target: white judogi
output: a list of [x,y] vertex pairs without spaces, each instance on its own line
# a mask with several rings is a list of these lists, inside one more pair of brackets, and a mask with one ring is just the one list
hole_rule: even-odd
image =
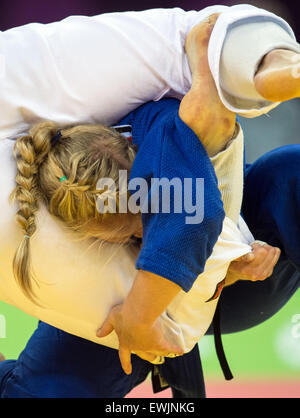
[[[0,52],[3,64],[0,85],[0,138],[13,137],[26,130],[33,121],[51,119],[62,125],[73,123],[100,121],[111,125],[130,111],[146,101],[159,99],[164,96],[182,97],[190,89],[191,75],[184,49],[185,38],[190,28],[213,13],[223,12],[215,27],[209,49],[209,62],[221,97],[227,107],[250,116],[265,112],[276,105],[246,95],[250,90],[249,67],[245,66],[238,98],[231,79],[225,76],[230,72],[227,56],[222,53],[229,31],[231,45],[238,43],[233,22],[238,26],[251,17],[261,18],[282,34],[287,44],[297,49],[292,30],[286,22],[270,13],[248,6],[225,7],[215,6],[199,12],[185,12],[180,9],[122,13],[92,17],[72,17],[60,22],[47,25],[33,24],[0,33]],[[71,234],[43,208],[38,214],[38,231],[31,240],[34,271],[39,283],[35,290],[42,307],[36,306],[23,296],[12,275],[12,258],[23,235],[13,219],[17,209],[8,205],[8,195],[13,188],[16,169],[12,154],[12,141],[5,140],[0,144],[1,230],[0,251],[0,299],[60,329],[98,343],[117,348],[118,342],[114,333],[101,341],[95,337],[96,330],[102,323],[112,306],[123,301],[131,288],[136,272],[134,267],[136,254],[126,248],[108,245],[97,248],[86,242],[73,242]],[[250,251],[249,243],[254,239],[244,224],[239,231],[235,221],[227,217],[218,243],[205,271],[188,294],[181,292],[161,318],[164,331],[168,338],[180,345],[187,353],[206,331],[211,322],[217,301],[206,302],[212,297],[219,282],[223,280],[230,262]],[[263,47],[257,55],[252,47],[251,66],[256,65],[262,59]],[[231,190],[241,203],[242,183],[238,182]],[[227,150],[232,151],[240,143],[235,152],[242,152],[242,142],[237,141]],[[234,99],[238,103],[241,98],[244,107],[237,108],[229,101]],[[231,171],[242,177],[242,167]]]

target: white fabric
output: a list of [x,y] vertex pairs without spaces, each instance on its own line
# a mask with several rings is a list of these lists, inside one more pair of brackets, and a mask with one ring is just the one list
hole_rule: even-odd
[[[130,111],[147,101],[156,100],[164,96],[174,96],[180,98],[187,93],[191,85],[191,74],[184,48],[186,35],[192,27],[214,13],[222,13],[213,32],[209,48],[209,58],[211,69],[224,104],[228,107],[233,108],[222,93],[219,74],[221,54],[227,34],[233,22],[239,23],[247,17],[265,16],[283,27],[294,40],[292,30],[286,22],[272,14],[261,9],[246,5],[229,7],[223,6],[213,6],[200,11],[184,11],[178,8],[172,9],[157,9],[140,12],[114,13],[101,15],[93,17],[73,16],[62,21],[45,25],[36,23],[0,32],[0,138],[14,137],[19,133],[27,131],[30,124],[42,119],[52,120],[62,125],[85,122],[90,123],[97,121],[107,124],[112,124],[117,122]],[[249,109],[232,108],[235,111],[252,113]],[[267,110],[261,109],[262,114]]]
[[243,193],[243,189],[244,177],[243,173],[244,167],[244,142],[243,133],[239,125],[237,123],[236,134],[236,138],[230,142],[224,151],[211,158],[211,160],[218,178],[218,186],[221,193],[225,212],[227,217],[231,219],[237,225],[240,217]]
[[266,112],[271,110],[279,104],[270,102],[266,100],[257,92],[254,82],[254,77],[259,66],[264,56],[274,49],[288,49],[300,53],[300,46],[283,27],[274,22],[268,21],[265,19],[252,22],[242,21],[231,26],[225,41],[220,64],[220,83],[223,100],[230,105],[231,108],[248,109],[244,116],[249,117],[254,117],[260,115],[262,111]]
[[[0,299],[45,322],[70,333],[113,348],[119,347],[115,333],[101,340],[95,337],[96,330],[104,321],[111,307],[123,301],[130,290],[136,274],[135,263],[137,254],[131,249],[113,245],[94,245],[90,242],[77,242],[76,236],[65,230],[63,225],[54,218],[42,207],[38,214],[37,231],[31,241],[33,270],[37,281],[34,288],[41,306],[36,305],[24,297],[13,276],[12,267],[13,256],[22,237],[22,233],[16,223],[14,218],[17,208],[9,205],[8,196],[14,186],[16,170],[12,152],[14,141],[5,140],[0,143],[0,204],[1,208],[0,227],[1,234],[0,247]],[[249,243],[255,240],[246,226],[242,234],[236,224],[227,217],[224,223],[223,231],[215,248],[212,257],[208,260],[205,271],[197,280],[189,293],[181,292],[174,300],[160,319],[167,338],[179,344],[186,352],[190,351],[205,333],[210,325],[216,308],[217,300],[206,303],[214,294],[217,286],[225,277],[228,267],[231,261],[251,251]],[[240,134],[231,146],[222,153],[224,159],[229,152],[243,154],[243,137],[241,129]],[[241,197],[242,180],[236,188],[231,188],[231,192]],[[233,175],[242,175],[242,171],[238,174],[232,169]]]
[[[210,67],[221,99],[227,108],[243,116],[251,118],[259,116],[275,108],[279,103],[263,102],[259,96],[253,97],[254,83],[253,79],[258,64],[266,53],[279,47],[300,52],[300,47],[297,43],[292,29],[283,19],[270,12],[248,5],[238,5],[230,8],[227,13],[222,13],[217,21],[210,40],[208,55]],[[227,79],[237,79],[237,84],[229,83]],[[253,32],[253,27],[248,25],[253,23],[258,33]],[[279,27],[274,30],[274,25],[268,25],[272,22]],[[236,97],[236,93],[242,96]]]

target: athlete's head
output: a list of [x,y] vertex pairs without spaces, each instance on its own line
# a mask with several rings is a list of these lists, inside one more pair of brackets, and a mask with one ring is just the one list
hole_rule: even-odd
[[[16,252],[13,264],[14,273],[17,281],[27,296],[32,297],[32,286],[30,270],[30,239],[36,230],[36,215],[40,201],[46,205],[50,213],[56,216],[70,228],[76,231],[80,238],[95,238],[111,242],[126,242],[140,230],[141,222],[140,214],[136,215],[130,213],[122,214],[118,213],[108,214],[99,213],[97,205],[97,199],[105,190],[97,190],[97,183],[102,178],[110,178],[118,186],[119,170],[125,170],[129,172],[133,163],[136,153],[134,146],[116,131],[101,125],[85,125],[64,129],[58,132],[56,125],[50,122],[44,122],[32,128],[29,135],[18,138],[15,145],[14,152],[17,164],[16,186],[11,195],[12,200],[16,201],[19,208],[16,217],[18,223],[24,232],[24,236]],[[118,189],[116,195],[118,200]]]

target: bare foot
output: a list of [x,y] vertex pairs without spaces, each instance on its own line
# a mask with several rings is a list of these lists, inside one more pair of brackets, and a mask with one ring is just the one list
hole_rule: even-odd
[[258,93],[266,99],[273,102],[281,102],[293,99],[300,96],[300,54],[289,50],[283,50],[279,49],[272,51],[266,55],[255,77],[255,86]]
[[181,118],[196,134],[201,140],[207,151],[209,156],[215,155],[226,147],[226,144],[232,139],[235,129],[236,116],[224,106],[220,98],[212,75],[210,69],[208,59],[208,47],[210,38],[215,24],[219,16],[218,14],[214,14],[204,21],[192,28],[186,39],[185,48],[192,74],[192,85],[190,90],[185,96],[181,102],[179,113]]
[[0,362],[5,361],[5,358],[3,354],[1,352],[0,354]]
[[219,17],[219,14],[213,14],[203,21],[191,29],[187,36],[185,45],[185,49],[188,59],[192,74],[193,80],[200,74],[206,76],[206,81],[213,84],[214,82],[213,78],[210,72],[208,60],[208,48],[210,37],[216,22]]

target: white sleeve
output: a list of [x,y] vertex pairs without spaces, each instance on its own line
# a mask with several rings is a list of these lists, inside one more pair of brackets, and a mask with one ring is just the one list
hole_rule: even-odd
[[259,116],[268,112],[280,104],[267,101],[255,91],[254,76],[261,61],[266,54],[275,49],[288,49],[300,53],[300,46],[296,41],[293,31],[286,21],[270,12],[248,5],[239,5],[232,7],[226,12],[221,15],[216,24],[209,44],[209,57],[210,67],[215,80],[221,100],[227,108],[248,118]]
[[190,87],[190,79],[185,79],[186,70],[189,70],[184,50],[184,44],[186,35],[192,25],[216,12],[226,10],[225,6],[217,6],[198,12],[194,11],[186,12],[181,9],[155,9],[142,12],[132,12],[105,14],[93,17],[73,16],[62,21],[44,25],[35,23],[12,29],[0,33],[0,60],[2,64],[0,75],[0,138],[12,137],[27,130],[30,124],[42,119],[52,120],[62,125],[76,123],[92,123],[96,121],[108,124],[116,123],[129,112],[145,102],[159,99],[171,91],[182,97]]
[[241,233],[242,237],[242,242],[246,243],[250,245],[254,243],[255,241],[255,239],[252,234],[249,228],[244,219],[243,219],[241,215],[239,218],[238,227]]
[[233,22],[240,22],[247,17],[267,16],[282,25],[292,35],[292,31],[283,20],[263,10],[248,6],[213,6],[200,11],[185,11],[179,8],[169,9],[156,9],[139,12],[113,13],[91,17],[73,16],[62,21],[44,25],[35,23],[16,28],[0,33],[0,138],[13,137],[28,130],[29,126],[39,120],[52,120],[61,125],[77,123],[86,123],[101,122],[105,124],[112,124],[143,103],[166,96],[182,98],[191,87],[191,74],[184,48],[186,35],[192,27],[214,13],[222,13],[213,32],[209,48],[210,65],[220,94],[226,105],[230,106],[222,96],[219,69],[222,49],[230,26]]

